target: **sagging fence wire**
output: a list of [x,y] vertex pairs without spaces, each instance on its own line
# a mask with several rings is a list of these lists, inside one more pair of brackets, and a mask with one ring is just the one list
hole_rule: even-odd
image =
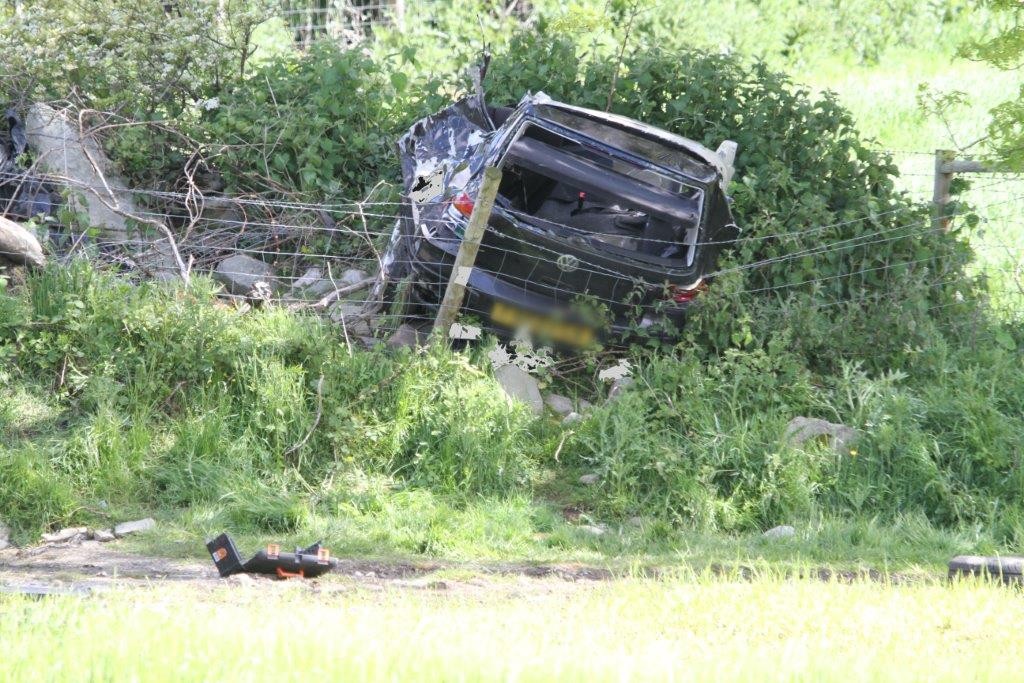
[[[310,234],[343,235],[351,237],[384,237],[391,234],[392,229],[378,229],[341,227],[312,223],[290,223],[280,219],[260,220],[256,217],[226,218],[211,218],[199,216],[194,222],[218,226],[224,229],[237,228],[240,234],[251,228],[264,228],[271,231],[280,231],[284,238],[297,239]],[[781,261],[829,252],[847,246],[863,246],[905,237],[901,235],[872,242],[860,242],[873,237],[932,224],[932,219],[922,219],[873,231],[766,260],[718,271],[713,274],[718,275],[737,270],[755,268]],[[305,204],[219,197],[210,197],[210,204],[215,202],[220,210],[239,204],[270,208],[295,208],[332,214],[332,218],[374,218],[394,221],[397,212],[377,213],[360,210],[361,201],[345,205],[319,204]],[[747,236],[742,234],[738,240],[746,242],[801,237],[855,224],[870,222],[877,223],[880,217],[892,214],[914,212],[909,206],[887,211],[873,213],[867,216],[812,227],[800,230]],[[172,221],[187,219],[182,214],[138,208],[137,212],[140,217]],[[951,215],[959,216],[1021,200],[1024,195],[1015,195],[1010,198],[975,207],[961,209]],[[582,236],[601,237],[604,233],[586,230],[545,220],[548,224]],[[675,243],[679,240],[637,237],[630,237],[631,242]],[[448,227],[448,220],[419,217],[418,221],[424,225],[435,224]],[[733,241],[704,240],[692,242],[692,246],[723,245]],[[295,253],[279,252],[287,255],[332,257],[339,255],[330,253]],[[135,191],[170,198],[181,198],[184,194],[178,193]],[[65,186],[77,189],[99,189],[68,181]],[[528,218],[528,214],[505,208],[501,210],[514,216]],[[501,233],[504,238],[521,242],[525,240]],[[47,179],[52,185],[59,179],[50,175]],[[392,206],[400,206],[402,202],[386,202]]]
[[[275,264],[275,291],[267,298],[296,308],[328,309],[337,304],[377,309],[373,317],[427,323],[431,314],[413,310],[393,314],[389,309],[397,299],[355,294],[369,285],[349,290],[339,287],[332,271],[349,268],[379,269],[386,240],[394,234],[391,225],[411,200],[401,197],[386,201],[368,199],[319,203],[253,196],[233,197],[135,188],[126,190],[141,198],[145,206],[134,208],[139,217],[186,228],[174,237],[190,268],[204,270],[236,253]],[[493,270],[477,264],[475,271],[527,290],[539,288],[565,300],[585,294],[589,301],[619,307],[630,298],[630,290],[647,283],[630,282],[614,270],[593,264],[576,267],[587,279],[584,287],[567,288],[562,281],[537,282],[534,278],[537,264],[558,264],[559,251],[487,226],[486,231],[506,245],[487,243],[487,249],[502,260]],[[761,243],[767,240],[797,240],[863,223],[879,229],[752,262],[728,266],[708,273],[707,278],[785,263],[796,259],[817,258],[938,232],[933,217],[878,227],[883,220],[907,213],[920,215],[920,208],[903,206],[827,224],[740,237],[740,243]],[[72,245],[63,258],[81,250],[97,261],[107,257],[117,268],[133,268],[131,249],[159,249],[168,238],[121,238],[83,233],[50,231],[54,237]],[[1017,177],[1009,174],[972,187],[972,191],[1001,196],[984,203],[958,206],[949,216],[980,215],[983,222],[1004,223],[1013,219],[1014,212],[1000,213],[994,210],[1024,200]],[[736,294],[770,294],[807,288],[874,273],[885,273],[937,261],[932,256],[858,268],[848,272],[745,288]],[[417,283],[423,288],[440,292],[447,283],[448,260],[433,260],[392,259],[394,265],[418,266],[437,280]],[[953,278],[940,272],[927,285],[941,287],[984,275],[1019,276],[1020,264],[990,265]],[[295,288],[297,283],[310,279],[310,270],[318,267],[326,273],[331,292],[345,291],[332,299],[328,293],[313,300]],[[821,308],[877,301],[887,295],[875,284],[860,294],[849,292],[814,305]],[[106,186],[92,185],[49,174],[44,180],[64,190],[95,193],[110,191]],[[536,263],[533,272],[518,274],[506,272],[506,257],[521,258],[526,247]],[[608,297],[586,292],[593,276],[621,278]],[[451,229],[450,221],[444,218],[420,218],[418,226],[442,241],[438,228]],[[978,251],[1005,250],[1010,258],[1018,244],[988,241],[975,245]],[[589,238],[599,238],[603,233],[545,221],[558,229]],[[465,302],[462,313],[487,320],[490,312]],[[529,218],[527,214],[502,206],[498,209],[511,216]],[[637,243],[666,243],[674,240],[636,237]],[[243,271],[220,268],[221,276],[249,275]],[[331,242],[338,237],[362,243],[362,247]],[[726,241],[702,240],[693,246],[722,245]],[[243,215],[232,218],[225,213],[235,207]],[[308,222],[289,212],[308,213]],[[25,174],[6,174],[4,178],[19,179]],[[150,202],[170,204],[161,208],[148,206]],[[220,215],[204,214],[211,205]],[[339,320],[355,316],[349,309]],[[957,304],[938,304],[935,309]]]

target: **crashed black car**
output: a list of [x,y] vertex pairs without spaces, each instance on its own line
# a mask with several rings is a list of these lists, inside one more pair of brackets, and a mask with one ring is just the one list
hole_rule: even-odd
[[733,172],[736,144],[726,140],[715,152],[700,144],[628,118],[559,103],[540,93],[524,97],[516,108],[488,108],[478,93],[416,123],[398,142],[405,189],[402,210],[383,262],[381,279],[371,299],[389,301],[388,286],[405,279],[411,303],[426,319],[442,298],[486,165],[499,166],[504,176],[474,269],[468,273],[466,311],[505,335],[524,326],[556,343],[585,346],[598,332],[606,338],[621,338],[648,327],[655,335],[679,328],[693,299],[706,289],[720,251],[738,236],[726,191]]

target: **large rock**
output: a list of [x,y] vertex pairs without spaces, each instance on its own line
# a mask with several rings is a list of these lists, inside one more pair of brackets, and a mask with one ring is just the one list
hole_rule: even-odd
[[263,282],[273,287],[276,282],[273,268],[267,263],[243,254],[235,254],[225,259],[219,263],[213,275],[216,280],[224,284],[230,293],[241,295],[247,295],[251,293],[258,282]]
[[[57,177],[70,190],[69,201],[72,208],[87,215],[89,224],[102,232],[103,236],[114,240],[145,239],[144,235],[132,234],[127,216],[140,217],[144,215],[124,181],[113,172],[111,164],[96,139],[83,133],[77,121],[46,104],[38,103],[31,106],[26,116],[25,129],[28,147],[34,152],[36,166],[46,173]],[[133,259],[138,266],[157,277],[176,277],[179,273],[179,267],[164,234],[158,234],[149,247],[135,249]]]
[[35,154],[36,163],[44,172],[64,178],[71,186],[71,204],[76,210],[86,212],[90,225],[102,229],[109,237],[128,238],[128,220],[111,207],[135,215],[139,214],[137,205],[123,180],[112,172],[110,163],[97,141],[90,137],[82,135],[78,124],[63,113],[45,104],[39,103],[30,107],[26,119],[26,136],[28,144]]
[[976,576],[1002,580],[1006,583],[1024,583],[1024,557],[1006,556],[956,556],[949,563],[949,578],[952,579],[958,576]]
[[334,284],[328,279],[323,277],[323,271],[319,268],[313,267],[306,270],[301,277],[295,280],[292,286],[292,295],[301,298],[308,298],[317,299],[327,293],[334,289]]
[[0,551],[10,546],[10,529],[0,521]]
[[0,217],[0,262],[6,260],[18,264],[41,267],[45,264],[45,258],[40,243],[34,234],[24,227],[6,218]]
[[[363,337],[372,335],[372,331],[368,323],[361,303],[347,302],[340,302],[331,307],[329,316],[332,321],[343,326],[349,337]],[[417,334],[414,329],[413,335]]]
[[795,536],[796,531],[794,527],[787,525],[780,525],[766,531],[763,536],[768,539],[776,539],[787,538]]
[[524,403],[529,406],[533,413],[538,415],[543,412],[544,401],[539,388],[537,380],[528,373],[514,364],[507,364],[495,370],[495,377],[507,395],[511,398]]
[[395,349],[408,348],[413,349],[425,346],[429,340],[430,328],[423,326],[415,327],[408,324],[402,324],[390,338],[386,342],[388,347]]
[[68,527],[52,533],[42,535],[43,542],[48,543],[73,543],[82,541],[88,538],[88,527]]
[[564,417],[572,413],[574,408],[572,400],[564,396],[556,394],[550,394],[544,397],[545,404],[553,411],[557,414]]
[[837,453],[845,454],[860,435],[854,428],[842,424],[832,423],[822,419],[805,417],[794,417],[786,427],[785,437],[790,446],[798,447],[810,440],[826,437],[831,448]]
[[608,399],[611,400],[616,398],[619,396],[634,383],[633,377],[625,376],[614,379],[612,382],[608,392]]
[[357,269],[348,269],[343,272],[338,282],[339,287],[350,286],[357,284],[369,278],[369,276],[365,271]]
[[156,522],[151,518],[146,518],[122,523],[115,526],[113,530],[115,537],[120,538],[129,535],[138,533],[152,529],[156,527]]

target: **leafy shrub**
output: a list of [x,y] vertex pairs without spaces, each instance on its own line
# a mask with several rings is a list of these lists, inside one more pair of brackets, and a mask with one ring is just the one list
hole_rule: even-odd
[[199,131],[217,153],[216,162],[232,191],[297,190],[318,197],[360,197],[364,188],[396,174],[397,164],[392,145],[398,134],[416,119],[433,111],[443,100],[437,95],[438,81],[412,82],[401,70],[389,71],[390,63],[379,63],[360,50],[343,50],[333,44],[320,43],[302,55],[286,55],[267,64],[220,98],[218,106],[205,112]]
[[[849,299],[871,314],[864,325],[880,325],[869,336],[895,340],[890,352],[897,352],[905,340],[904,329],[928,324],[932,307],[952,304],[954,293],[972,291],[964,269],[972,254],[962,234],[941,232],[932,226],[926,206],[914,203],[894,188],[897,169],[883,153],[873,150],[857,131],[849,113],[828,93],[816,96],[759,62],[747,67],[736,57],[685,51],[668,51],[645,45],[626,54],[620,66],[601,52],[587,53],[573,40],[546,32],[542,24],[539,30],[519,33],[495,59],[489,79],[491,101],[515,102],[524,92],[543,90],[554,98],[597,109],[604,109],[615,81],[611,110],[702,142],[713,149],[725,138],[739,143],[735,177],[731,189],[734,215],[744,234],[732,257],[720,264],[720,275],[732,275],[717,303],[707,296],[708,316],[699,315],[690,337],[706,348],[765,344],[778,322],[779,302],[767,305],[767,315],[761,315],[756,302],[765,298],[791,299],[789,314],[800,307],[833,325],[850,311],[839,304]],[[872,348],[880,366],[889,360],[868,338],[855,337]]]
[[[649,358],[633,388],[617,401],[598,410],[574,435],[567,451],[579,466],[602,475],[592,502],[606,515],[648,514],[707,529],[760,528],[817,516],[870,515],[890,521],[913,509],[935,524],[951,526],[986,523],[997,517],[1003,541],[1022,538],[1020,490],[1024,477],[1019,455],[1024,449],[1019,383],[1012,380],[994,390],[996,379],[1020,359],[990,341],[984,347],[985,362],[971,356],[976,352],[939,350],[937,376],[925,373],[926,362],[915,364],[923,376],[913,379],[897,371],[873,378],[852,364],[823,383],[804,369],[800,360],[778,343],[768,351],[730,352],[715,360]],[[795,415],[812,415],[854,426],[863,435],[849,451],[834,453],[824,444],[787,445],[784,437],[786,422]]]

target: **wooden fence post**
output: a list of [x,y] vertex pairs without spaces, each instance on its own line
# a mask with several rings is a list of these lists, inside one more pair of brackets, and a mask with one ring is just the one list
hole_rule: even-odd
[[935,170],[933,192],[933,205],[932,209],[933,217],[932,228],[939,228],[944,231],[949,231],[951,219],[946,214],[946,208],[950,200],[950,190],[953,174],[947,167],[948,162],[953,159],[954,153],[948,150],[935,150]]
[[490,218],[502,176],[500,169],[488,166],[484,171],[484,177],[466,229],[452,268],[449,282],[435,320],[434,329],[441,330],[446,340],[462,304],[469,275],[474,265],[485,230]]

